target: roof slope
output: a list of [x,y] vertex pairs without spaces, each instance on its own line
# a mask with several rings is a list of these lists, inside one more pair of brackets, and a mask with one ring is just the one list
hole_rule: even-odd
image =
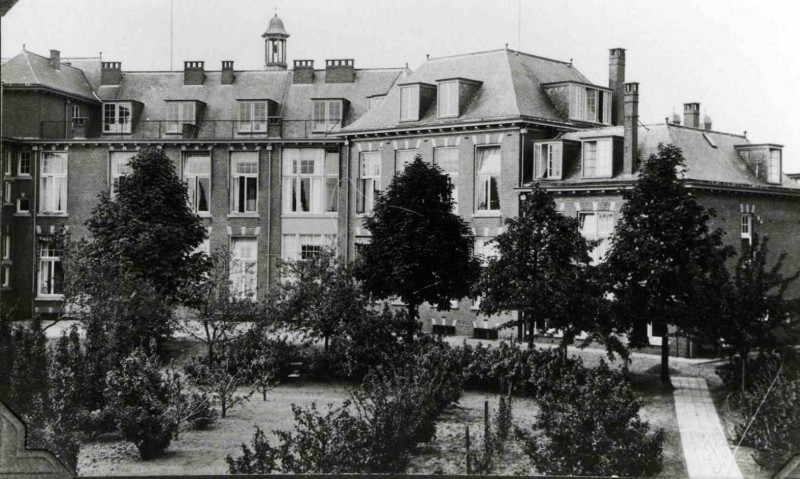
[[429,59],[414,72],[409,74],[396,83],[424,83],[435,84],[439,80],[457,77],[483,82],[468,104],[461,107],[462,113],[458,118],[437,119],[435,102],[420,114],[420,120],[415,122],[399,122],[400,102],[400,87],[395,85],[380,106],[368,112],[356,122],[344,128],[344,131],[363,131],[409,127],[446,125],[463,122],[513,118],[524,116],[559,122],[566,122],[557,113],[540,84],[557,81],[573,81],[588,82],[584,76],[568,63],[552,60],[505,49]]
[[97,101],[91,86],[83,72],[79,69],[62,63],[60,69],[55,69],[50,63],[50,59],[28,51],[24,51],[3,64],[0,76],[7,87],[42,87],[58,92],[92,101]]
[[[646,159],[657,152],[659,144],[671,144],[682,149],[686,167],[686,180],[749,186],[774,187],[779,186],[792,189],[800,189],[800,185],[784,174],[781,185],[769,184],[758,178],[746,164],[740,159],[734,145],[749,145],[749,140],[743,136],[664,123],[640,126],[638,132],[640,158]],[[617,175],[612,178],[583,178],[578,167],[568,173],[562,183],[593,183],[632,180],[639,176],[637,171],[632,175]],[[564,134],[563,139],[578,140],[591,137],[610,135],[624,136],[623,126],[585,130]]]

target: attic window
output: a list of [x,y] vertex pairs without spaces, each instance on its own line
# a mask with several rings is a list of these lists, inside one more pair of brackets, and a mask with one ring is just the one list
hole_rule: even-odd
[[767,171],[767,183],[780,184],[781,182],[781,150],[775,149],[770,149],[769,153]]
[[708,134],[704,132],[703,135],[703,136],[712,148],[717,148],[717,146],[713,140],[712,140]]
[[122,103],[105,103],[103,106],[104,117],[103,122],[103,133],[131,133],[131,117],[132,107],[130,102]]
[[536,179],[562,179],[562,147],[561,143],[538,143],[534,145],[534,175]]
[[167,120],[166,133],[182,133],[185,125],[191,125],[192,127],[196,125],[196,106],[194,101],[176,101],[167,103],[167,111],[166,118]]
[[438,83],[438,100],[437,117],[441,118],[450,117],[457,117],[459,114],[459,82],[456,80],[451,80]]
[[419,85],[411,85],[407,86],[403,86],[400,91],[401,95],[400,118],[401,121],[415,121],[419,120],[420,90]]
[[604,139],[606,140],[588,141],[583,141],[583,177],[611,177],[613,164],[612,147],[612,139]]
[[343,111],[342,100],[314,100],[313,125],[313,131],[317,132],[322,131],[327,132],[337,127],[342,127]]

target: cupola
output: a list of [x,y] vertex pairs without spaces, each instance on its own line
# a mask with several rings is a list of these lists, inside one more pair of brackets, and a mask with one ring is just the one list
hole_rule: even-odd
[[287,68],[286,57],[286,41],[290,35],[286,31],[282,20],[276,14],[270,21],[267,31],[262,36],[265,40],[265,69],[275,69],[284,70]]

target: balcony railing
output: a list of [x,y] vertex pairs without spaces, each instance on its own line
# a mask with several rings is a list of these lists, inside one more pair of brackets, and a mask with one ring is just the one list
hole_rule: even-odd
[[41,139],[48,140],[75,139],[146,140],[169,140],[194,139],[203,140],[288,139],[319,139],[327,137],[339,130],[341,122],[306,120],[289,120],[278,117],[270,117],[264,121],[204,120],[197,124],[164,120],[150,121],[140,121],[126,124],[94,125],[87,119],[83,119],[77,124],[73,121],[41,121]]

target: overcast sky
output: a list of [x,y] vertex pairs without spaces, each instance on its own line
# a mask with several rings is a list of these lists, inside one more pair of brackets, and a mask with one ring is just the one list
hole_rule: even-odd
[[207,69],[219,69],[221,60],[234,60],[236,69],[261,69],[264,61],[263,33],[276,9],[290,35],[287,59],[314,59],[320,68],[328,58],[353,58],[357,68],[405,66],[416,69],[429,53],[433,57],[509,47],[542,56],[573,62],[594,84],[608,85],[608,48],[627,48],[626,81],[640,81],[640,118],[645,123],[661,122],[675,110],[682,114],[683,102],[701,102],[701,109],[712,117],[714,130],[746,134],[751,141],[784,144],[784,171],[800,173],[800,60],[798,56],[800,7],[789,1],[765,0],[676,0],[664,1],[618,0],[565,1],[541,0],[376,1],[358,0],[20,0],[2,20],[2,58],[19,54],[24,43],[29,51],[47,55],[50,49],[59,49],[64,57],[101,55],[106,61],[121,61],[124,70],[170,70],[170,6],[173,10],[173,68],[180,70],[184,60],[205,60]]

